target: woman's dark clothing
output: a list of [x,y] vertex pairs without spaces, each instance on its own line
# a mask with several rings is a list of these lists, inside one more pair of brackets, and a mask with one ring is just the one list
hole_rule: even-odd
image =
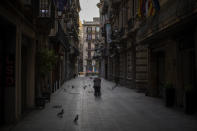
[[94,95],[96,96],[100,96],[101,94],[101,90],[100,92],[101,86],[101,79],[99,78],[95,78],[94,81],[94,92],[95,90]]

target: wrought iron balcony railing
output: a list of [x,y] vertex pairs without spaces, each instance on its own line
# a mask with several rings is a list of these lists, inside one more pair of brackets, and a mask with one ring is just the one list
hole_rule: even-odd
[[193,15],[195,13],[197,13],[197,1],[195,0],[180,0],[178,1],[169,1],[164,5],[166,6],[162,6],[160,12],[158,13],[153,17],[149,17],[141,24],[137,34],[137,41],[140,41],[155,34],[156,33],[161,31],[171,26],[172,26],[183,19],[186,19]]

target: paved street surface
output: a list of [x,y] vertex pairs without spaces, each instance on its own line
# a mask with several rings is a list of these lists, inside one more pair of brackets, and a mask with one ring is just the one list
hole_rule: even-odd
[[[166,108],[161,100],[156,98],[147,97],[143,94],[137,93],[134,90],[122,87],[118,87],[112,90],[114,83],[102,80],[102,96],[99,98],[95,98],[93,92],[92,84],[92,79],[80,77],[70,81],[64,84],[62,88],[52,95],[51,102],[46,105],[45,109],[41,110],[36,110],[27,115],[27,116],[12,129],[14,131],[197,131],[197,121],[196,117],[189,116],[184,114],[184,113],[170,108]],[[80,116],[77,123],[73,122],[74,119],[77,114]],[[61,118],[61,114],[57,117],[57,113],[61,112],[63,108],[64,112]],[[87,88],[83,89],[84,85],[87,85]],[[71,86],[74,85],[74,88]]]

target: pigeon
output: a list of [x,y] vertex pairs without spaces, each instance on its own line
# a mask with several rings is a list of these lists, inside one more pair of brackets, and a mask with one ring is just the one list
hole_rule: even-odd
[[78,120],[79,118],[79,115],[77,114],[74,119],[75,124]]
[[62,117],[62,116],[64,113],[64,109],[62,109],[61,112],[60,111],[57,115],[58,117]]
[[87,86],[82,87],[85,89],[83,90],[85,90]]
[[112,91],[113,90],[118,87],[117,86],[117,85],[116,85],[112,87]]

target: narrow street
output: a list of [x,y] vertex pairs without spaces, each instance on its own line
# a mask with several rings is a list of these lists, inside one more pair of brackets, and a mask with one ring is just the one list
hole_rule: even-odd
[[[1,0],[0,5],[0,123],[0,131],[197,131],[197,0]],[[97,76],[101,78],[94,78]]]
[[[102,79],[102,96],[99,98],[95,98],[93,92],[92,84],[93,84],[92,80],[87,77],[80,77],[67,82],[59,90],[52,95],[51,102],[46,104],[46,107],[43,109],[39,109],[34,111],[29,114],[12,129],[12,131],[175,131],[173,130],[182,131],[197,131],[197,120],[195,116],[190,116],[176,110],[170,108],[166,108],[162,100],[155,98],[147,97],[143,94],[134,92],[136,91],[134,90],[123,87],[119,87],[112,89],[114,83]],[[77,123],[72,122],[77,114],[80,116]],[[61,112],[62,108],[64,111],[62,117],[58,116],[57,113]],[[83,88],[86,84],[88,88]]]

